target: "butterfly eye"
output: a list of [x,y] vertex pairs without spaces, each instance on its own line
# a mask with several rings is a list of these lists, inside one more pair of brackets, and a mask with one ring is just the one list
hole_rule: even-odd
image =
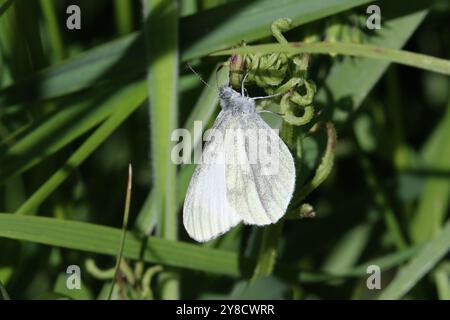
[[230,99],[232,96],[232,92],[230,88],[228,87],[224,87],[220,89],[219,97],[222,99]]

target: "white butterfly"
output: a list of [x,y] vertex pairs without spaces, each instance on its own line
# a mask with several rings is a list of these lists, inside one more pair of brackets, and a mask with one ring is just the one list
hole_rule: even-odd
[[[247,224],[260,226],[275,223],[284,215],[293,193],[295,182],[295,170],[294,161],[288,148],[275,132],[255,111],[255,98],[249,98],[227,86],[222,86],[219,91],[220,104],[222,108],[209,134],[205,134],[206,140],[202,157],[202,163],[198,164],[191,179],[185,199],[183,211],[183,223],[190,237],[200,242],[208,241],[226,232],[241,222]],[[271,154],[260,152],[268,140]],[[254,134],[246,135],[246,131]]]

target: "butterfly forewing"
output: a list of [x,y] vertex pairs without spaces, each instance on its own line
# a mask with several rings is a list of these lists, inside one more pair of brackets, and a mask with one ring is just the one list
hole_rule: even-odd
[[[197,166],[191,179],[188,189],[183,210],[183,223],[189,235],[194,239],[200,242],[204,242],[216,237],[238,224],[241,220],[234,210],[229,204],[226,192],[225,164],[224,145],[220,138],[208,136],[204,148],[201,161]],[[220,134],[229,124],[231,118],[229,112],[222,111],[219,115],[213,127],[216,133]]]

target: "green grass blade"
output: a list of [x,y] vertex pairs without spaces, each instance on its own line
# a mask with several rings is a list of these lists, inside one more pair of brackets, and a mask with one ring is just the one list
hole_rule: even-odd
[[[222,49],[235,45],[242,40],[248,42],[263,38],[269,35],[271,23],[275,20],[282,17],[288,17],[292,19],[293,26],[299,26],[354,7],[374,1],[360,0],[329,0],[325,2],[319,2],[315,0],[281,0],[275,1],[271,0],[253,1],[244,2],[240,1],[230,4],[225,7],[218,7],[191,17],[186,18],[186,23],[193,27],[187,35],[187,40],[195,39],[185,52],[185,57],[189,59],[210,53],[213,48]],[[212,28],[206,28],[205,23],[210,23],[214,21]]]
[[143,2],[146,22],[145,30],[161,29],[165,32],[152,33],[147,36],[147,53],[149,57],[148,81],[148,91],[152,93],[149,100],[153,173],[153,183],[157,210],[161,215],[158,220],[158,232],[162,237],[173,240],[177,238],[177,227],[176,210],[174,206],[176,193],[175,188],[175,183],[176,168],[170,159],[172,149],[171,134],[177,128],[178,82],[178,37],[177,33],[178,25],[177,7],[174,1],[167,2],[154,0],[147,0]]
[[361,256],[370,239],[373,225],[369,223],[364,223],[351,228],[348,232],[344,234],[334,246],[333,250],[329,256],[325,260],[322,266],[323,271],[331,273],[338,273],[352,268]]
[[0,3],[0,16],[11,6],[14,0],[1,0]]
[[54,61],[57,62],[62,61],[65,57],[65,50],[63,42],[60,28],[60,24],[57,19],[55,10],[54,1],[50,0],[40,0],[39,2],[44,18],[46,25],[46,30],[49,36],[51,46],[53,51]]
[[[121,235],[120,229],[83,222],[62,220],[44,217],[15,215],[8,213],[0,213],[0,237],[32,242],[59,247],[113,256],[117,255],[117,248]],[[183,242],[167,240],[151,236],[146,238],[146,244],[143,257],[144,261],[170,266],[237,277],[248,277],[252,264],[250,260],[239,256],[234,252],[208,248]],[[399,264],[417,252],[417,248],[411,248],[406,250],[367,262],[345,272],[329,275],[302,272],[299,276],[300,281],[311,282],[317,281],[321,277],[335,278],[340,277],[358,277],[366,274],[367,264],[379,264],[382,270],[386,270]],[[140,259],[142,240],[133,233],[128,232],[123,254],[124,257],[135,260]],[[280,264],[274,272],[280,276],[285,276],[286,267]]]
[[1,281],[0,282],[0,300],[10,300],[10,298],[6,290],[6,289]]
[[[412,240],[416,243],[419,243],[428,240],[437,234],[442,226],[449,208],[450,200],[450,182],[447,176],[433,176],[426,179],[419,201],[418,206],[410,225],[410,231]],[[450,146],[449,142],[450,136],[450,102],[449,100],[446,113],[438,128],[442,128],[441,134],[433,138],[438,139],[435,146],[433,154],[429,157],[430,159],[427,164],[427,167],[432,170],[447,172],[450,170]],[[428,143],[435,143],[434,140]]]
[[[333,107],[331,116],[338,132],[347,122],[346,121],[351,114],[360,107],[362,102],[383,74],[389,65],[390,62],[365,59],[353,59],[347,56],[343,61],[335,63],[330,72],[323,86],[316,95],[316,102],[327,107]],[[385,3],[384,11],[389,12],[389,6],[400,7],[391,10],[398,13],[392,17],[387,16],[384,23],[384,27],[379,31],[378,36],[371,38],[372,45],[397,49],[402,47],[417,28],[423,20],[427,13],[427,10],[411,10],[401,5],[401,2],[391,2]]]
[[439,266],[436,269],[433,275],[436,283],[437,288],[438,296],[440,300],[450,300],[450,270],[448,262],[447,263],[443,263]]
[[412,247],[407,249],[400,251],[362,263],[352,268],[339,269],[335,270],[330,270],[327,272],[320,273],[300,272],[298,276],[298,280],[303,283],[314,283],[334,280],[344,278],[367,278],[367,267],[370,265],[378,265],[381,271],[386,271],[395,267],[401,264],[409,259],[417,253],[420,247]]
[[83,161],[97,149],[99,145],[105,141],[116,128],[126,120],[128,116],[140,106],[144,101],[146,96],[145,87],[145,83],[140,82],[125,90],[133,91],[135,95],[127,101],[122,101],[121,107],[115,112],[97,129],[92,134],[69,158],[63,167],[58,170],[25,202],[20,207],[16,212],[19,214],[32,214],[42,202],[72,173],[73,169],[78,167]]
[[37,17],[35,16],[36,3],[22,0],[15,0],[10,4],[6,2],[4,5],[7,9],[0,18],[0,45],[5,60],[9,61],[8,65],[14,80],[22,79],[37,70],[41,69],[45,64],[45,56],[43,50]]
[[6,146],[1,146],[0,153],[0,184],[4,183],[6,179],[13,177],[41,162],[45,158],[53,154],[100,123],[114,112],[123,106],[126,101],[132,101],[134,97],[142,95],[138,86],[132,84],[125,87],[108,97],[104,92],[87,101],[68,106],[61,110],[38,121],[14,137],[14,143],[8,145],[7,149],[3,151]]
[[[114,256],[117,255],[117,249],[122,230],[105,226],[81,222],[61,220],[43,217],[17,215],[9,214],[0,214],[0,237],[28,241],[60,247]],[[205,248],[196,245],[148,236],[144,250],[144,261],[171,266],[221,274],[237,277],[243,275],[241,270],[247,262],[240,260],[236,254],[231,252]],[[123,254],[125,258],[136,260],[140,259],[140,253],[143,240],[138,238],[132,233],[128,232]]]
[[409,291],[424,276],[450,251],[450,220],[434,239],[427,242],[420,251],[398,274],[385,290],[380,295],[379,299],[389,300],[396,299],[400,299],[406,295]]
[[[270,24],[275,20],[281,17],[290,17],[297,26],[334,14],[338,13],[359,5],[371,2],[367,0],[331,0],[331,2],[317,2],[317,0],[283,0],[283,6],[272,0],[250,1],[242,5],[241,1],[180,19],[180,39],[182,50],[181,58],[185,61],[208,54],[212,51],[222,49],[238,43],[243,40],[250,41],[266,37],[271,35]],[[56,97],[90,87],[99,82],[108,79],[133,77],[140,74],[145,68],[145,63],[148,58],[145,54],[144,38],[140,32],[132,34],[89,50],[59,66],[53,67],[39,73],[19,84],[0,90],[0,105],[4,106],[15,104],[21,101],[37,101]]]
[[133,2],[129,1],[118,0],[114,0],[114,11],[116,24],[119,35],[124,35],[130,33],[133,28],[133,16],[132,11],[133,7],[132,6]]
[[[104,82],[119,75],[124,81],[128,80],[127,75],[131,74],[138,75],[144,66],[145,57],[142,53],[144,49],[142,41],[136,44],[137,33],[99,46],[84,52],[74,58],[63,63],[36,73],[24,81],[12,86],[5,88],[0,91],[0,105],[5,106],[19,103],[25,101],[38,101],[58,97],[67,94],[73,93],[86,88],[90,88],[102,81]],[[133,51],[123,60],[122,60],[127,50]],[[129,62],[139,60],[138,65]]]
[[[174,0],[142,0],[145,23],[144,30],[148,60],[147,78],[148,90],[151,94],[149,100],[149,105],[152,157],[153,177],[154,206],[159,214],[157,221],[157,234],[166,239],[175,241],[178,237],[176,175],[176,166],[171,159],[171,151],[174,145],[171,139],[172,132],[177,128],[178,112],[178,73],[179,65],[178,30],[178,3]],[[163,299],[177,299],[179,295],[179,285],[176,274],[166,273],[162,276],[165,278],[161,294]],[[157,33],[153,30],[162,30]]]
[[122,230],[120,241],[119,250],[116,260],[116,264],[114,269],[114,273],[112,283],[109,291],[107,300],[111,300],[111,297],[114,290],[115,282],[116,282],[122,259],[123,253],[126,237],[127,232],[126,231],[128,223],[129,216],[129,212],[131,200],[132,182],[132,167],[130,163],[128,170],[128,179],[126,195],[125,205]]
[[213,56],[222,55],[260,53],[260,54],[275,53],[300,54],[300,53],[323,54],[329,54],[333,53],[358,57],[369,58],[387,61],[414,67],[443,74],[450,75],[450,60],[441,59],[426,55],[403,50],[398,50],[382,47],[370,45],[346,43],[327,42],[303,43],[278,44],[269,44],[250,46],[220,51],[212,54]]

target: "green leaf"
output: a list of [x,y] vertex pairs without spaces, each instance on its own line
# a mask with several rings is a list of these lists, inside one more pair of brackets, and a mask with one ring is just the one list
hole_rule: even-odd
[[320,273],[299,272],[298,277],[298,281],[305,283],[313,283],[317,282],[330,281],[342,278],[358,278],[367,277],[367,267],[370,265],[378,265],[383,272],[403,263],[416,254],[421,247],[412,247],[407,249],[400,251],[362,263],[352,268],[331,271]]
[[[121,236],[120,229],[84,222],[61,220],[53,218],[15,215],[8,213],[0,213],[0,237],[27,241],[59,247],[115,256],[117,252]],[[209,248],[184,242],[168,240],[150,236],[143,239],[137,237],[134,233],[128,232],[124,248],[123,256],[130,259],[137,260],[141,258],[141,247],[144,242],[143,261],[165,265],[238,277],[248,278],[253,264],[249,259],[238,255],[233,252]],[[417,248],[411,248],[390,255],[367,262],[350,270],[343,270],[336,274],[297,272],[297,267],[293,270],[279,264],[275,271],[276,275],[284,277],[290,272],[297,274],[300,281],[311,282],[344,277],[357,277],[366,274],[367,264],[378,264],[383,271],[398,265],[417,252]]]
[[[383,74],[389,65],[390,62],[365,59],[354,59],[347,57],[341,61],[334,63],[324,84],[320,89],[316,96],[316,103],[323,105],[325,109],[330,113],[338,132],[347,123],[346,121],[351,114],[359,108],[362,102]],[[398,49],[402,47],[423,20],[428,10],[419,7],[418,9],[412,2],[411,7],[405,6],[403,1],[388,1],[383,3],[383,12],[387,14],[384,19],[383,28],[378,32],[376,37],[372,37],[370,40],[373,45]],[[424,4],[420,0],[419,3]]]
[[270,35],[270,26],[274,20],[283,17],[292,18],[292,26],[296,27],[352,8],[361,5],[375,1],[361,0],[330,0],[322,2],[315,0],[263,0],[261,1],[241,1],[200,13],[186,18],[186,24],[191,28],[186,35],[187,43],[191,43],[184,52],[186,59],[190,59],[208,54],[212,51],[229,47],[237,44],[241,41],[249,42],[266,37]]
[[[175,240],[177,236],[176,195],[176,166],[171,160],[171,150],[174,144],[171,140],[171,134],[177,127],[178,109],[178,22],[177,5],[175,1],[147,0],[143,2],[145,23],[144,29],[148,58],[148,90],[151,94],[149,100],[153,177],[154,198],[156,211],[160,213],[157,230],[158,234],[167,239]],[[149,32],[157,28],[164,30],[164,32]]]
[[[81,222],[61,220],[51,218],[6,214],[0,214],[0,237],[29,241],[44,244],[96,253],[116,256],[121,236],[121,229]],[[245,259],[238,258],[236,253],[206,248],[196,245],[153,237],[145,237],[143,260],[165,265],[191,269],[238,277],[242,275],[241,268],[247,263]],[[132,233],[128,232],[125,241],[123,256],[130,259],[136,260],[140,258],[141,247],[143,242]]]
[[23,0],[15,0],[10,3],[2,1],[5,10],[0,19],[0,44],[2,54],[8,63],[8,66],[14,79],[19,80],[42,68],[45,64],[45,56],[42,45],[37,15],[35,14],[36,8],[36,2],[31,2]]
[[1,4],[0,7],[0,16],[10,7],[14,0],[1,0],[0,3]]
[[[252,41],[271,35],[270,24],[279,17],[290,17],[293,21],[293,25],[297,26],[329,16],[372,1],[366,0],[331,0],[327,2],[317,2],[317,0],[283,0],[279,1],[265,0],[232,3],[181,19],[180,24],[181,57],[184,61],[203,56],[212,51],[222,49],[238,43],[243,40]],[[133,34],[91,49],[64,63],[35,74],[27,80],[4,89],[0,91],[0,106],[6,106],[25,101],[37,101],[75,92],[92,86],[107,79],[117,79],[121,81],[140,75],[145,68],[147,58],[145,54],[144,37],[140,32]]]
[[123,35],[131,32],[133,25],[133,18],[132,7],[133,3],[129,1],[118,0],[114,0],[114,8],[115,20],[116,24],[119,34]]
[[115,284],[117,280],[117,277],[119,273],[120,265],[122,261],[123,252],[126,238],[128,221],[129,217],[129,212],[131,200],[132,186],[132,168],[131,163],[128,168],[128,181],[126,191],[126,196],[124,212],[122,227],[122,231],[121,235],[120,244],[116,260],[116,264],[114,269],[114,273],[112,283],[109,291],[107,300],[111,300]]
[[379,299],[387,300],[398,299],[403,297],[439,262],[450,250],[450,221],[448,221],[444,227],[434,239],[427,242],[420,251],[404,268],[400,270],[398,274],[385,290],[380,294]]
[[261,54],[274,53],[301,54],[299,53],[324,54],[332,54],[332,53],[344,55],[382,60],[388,61],[448,75],[450,75],[450,60],[441,59],[426,55],[403,50],[397,50],[384,47],[362,44],[330,42],[320,42],[306,43],[296,42],[298,43],[278,44],[269,44],[250,46],[246,46],[212,53],[211,56],[223,55],[259,53]]
[[72,274],[62,273],[57,277],[53,290],[54,291],[43,296],[39,296],[39,299],[47,299],[51,300],[64,299],[89,300],[92,299],[92,294],[88,288],[90,288],[81,280],[81,288],[79,289],[72,290],[68,288],[67,283],[68,277]]
[[33,195],[24,202],[16,212],[19,214],[29,214],[34,212],[37,208],[72,172],[76,168],[83,162],[98,148],[98,146],[106,140],[114,130],[122,124],[132,112],[136,110],[144,101],[146,97],[144,82],[140,82],[125,89],[126,91],[135,93],[128,101],[121,101],[121,106],[98,128],[90,136],[69,158],[64,165],[51,176]]
[[438,233],[447,214],[450,202],[450,182],[445,173],[450,171],[450,146],[449,142],[450,136],[450,102],[449,100],[446,113],[435,131],[440,133],[432,135],[428,145],[433,145],[431,154],[426,155],[429,160],[426,164],[428,169],[444,173],[444,174],[432,176],[426,179],[419,201],[418,206],[410,225],[411,238],[415,243],[419,243],[428,240]]
[[10,298],[8,294],[6,289],[1,281],[0,282],[0,300],[9,300]]
[[140,94],[134,89],[130,90],[126,86],[110,96],[106,96],[104,92],[86,101],[67,106],[37,121],[15,136],[14,137],[14,144],[10,146],[4,151],[0,149],[0,184],[4,183],[6,179],[13,177],[30,168],[37,164],[47,157],[59,150],[97,125],[119,108],[127,101],[132,100],[135,96]]
[[47,30],[52,48],[54,61],[58,62],[64,59],[65,55],[65,51],[63,42],[59,23],[56,14],[55,5],[55,1],[41,0],[39,2],[46,26],[45,30]]

